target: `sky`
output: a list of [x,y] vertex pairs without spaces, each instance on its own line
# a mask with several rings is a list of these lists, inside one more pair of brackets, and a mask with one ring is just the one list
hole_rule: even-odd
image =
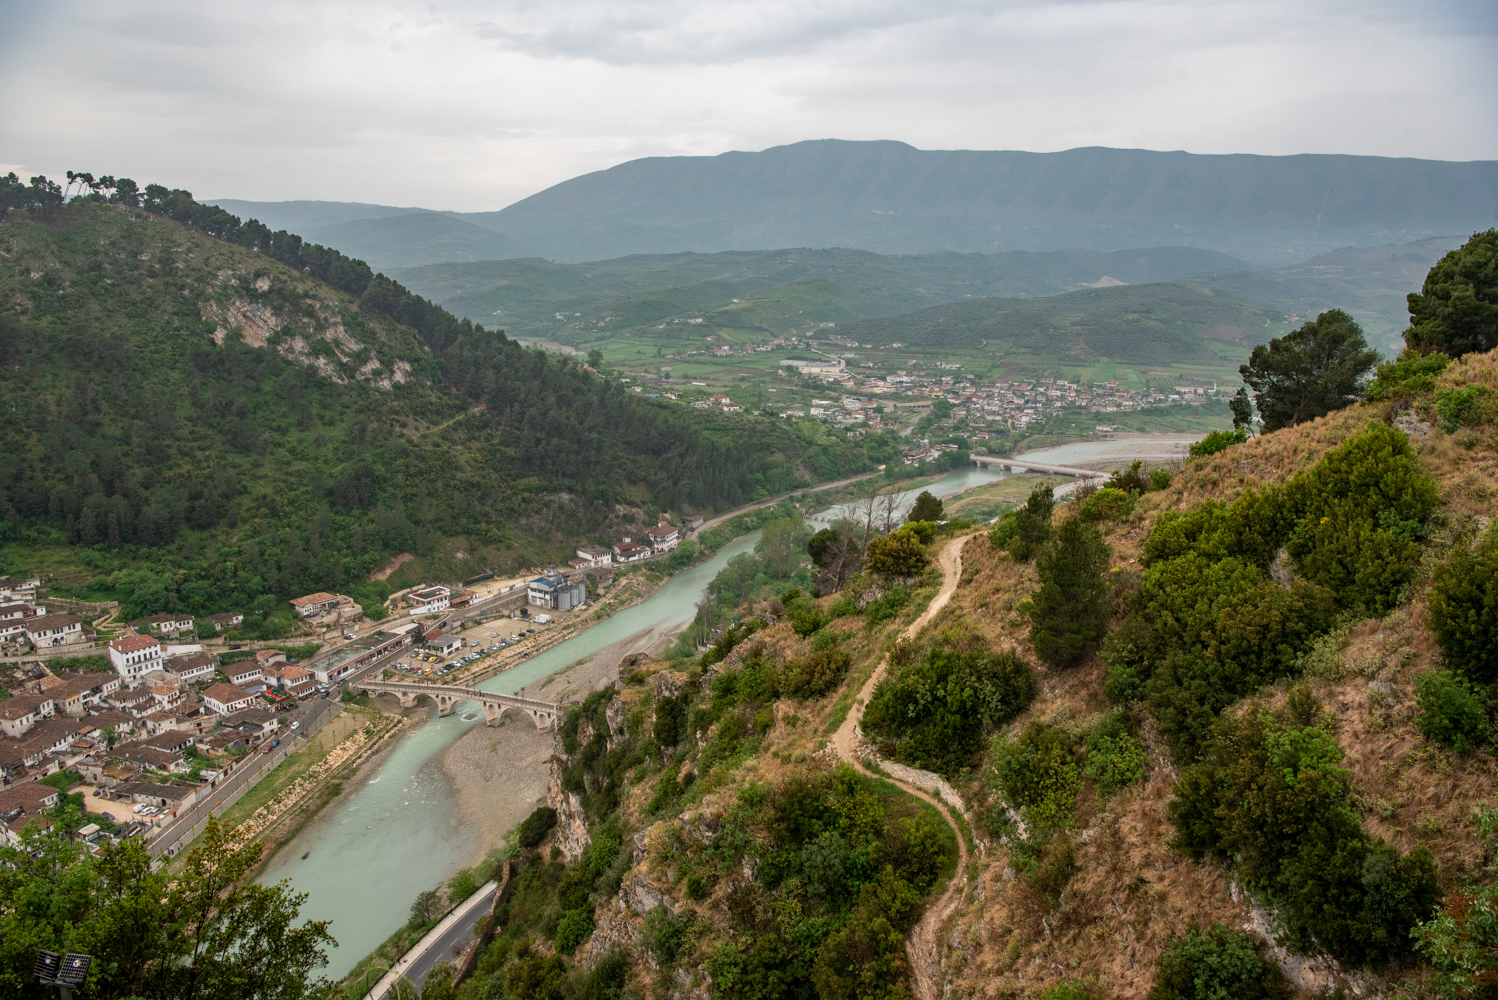
[[1058,150],[1093,145],[1225,153],[1338,153],[1459,160],[1498,159],[1498,3],[1486,0],[1320,2],[1316,0],[1109,0],[1105,2],[881,0],[523,0],[416,4],[267,0],[246,4],[0,0],[0,170],[60,177],[70,168],[187,188],[201,198],[326,199],[465,211],[495,210],[570,177],[643,156],[716,154],[821,138],[901,140],[921,148]]

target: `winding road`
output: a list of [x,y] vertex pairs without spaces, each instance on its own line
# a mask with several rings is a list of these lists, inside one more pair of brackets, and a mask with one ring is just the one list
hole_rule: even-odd
[[[943,895],[927,908],[920,922],[912,932],[907,944],[916,996],[923,1000],[940,1000],[942,990],[938,938],[940,926],[962,898],[969,855],[962,830],[943,804],[934,796],[921,789],[887,775],[878,775],[884,780],[891,781],[913,796],[933,805],[954,831],[959,854],[957,868]],[[902,631],[901,638],[913,638],[949,603],[961,580],[961,550],[973,534],[955,537],[939,551],[936,562],[943,575],[942,586],[925,611]],[[839,757],[866,774],[874,775],[859,760],[856,751],[862,740],[860,724],[864,709],[887,668],[889,660],[887,654],[861,689],[847,717],[832,738],[832,746]]]

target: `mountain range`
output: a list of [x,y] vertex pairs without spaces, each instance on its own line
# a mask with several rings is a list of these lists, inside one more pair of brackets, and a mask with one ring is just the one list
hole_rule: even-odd
[[[1316,154],[1292,156],[1214,155],[1093,147],[1054,152],[918,150],[902,142],[815,140],[753,152],[638,159],[562,182],[498,211],[464,213],[328,202],[215,202],[236,214],[293,230],[382,267],[529,256],[571,263],[639,254],[840,247],[890,254],[1078,249],[1105,251],[1145,246],[1186,245],[1231,254],[1259,264],[1280,266],[1348,245],[1383,245],[1472,232],[1498,221],[1498,161],[1459,162]],[[439,216],[416,222],[405,216]]]

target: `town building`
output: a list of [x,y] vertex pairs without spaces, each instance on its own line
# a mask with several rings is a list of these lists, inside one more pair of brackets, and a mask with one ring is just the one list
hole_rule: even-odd
[[121,678],[108,673],[76,673],[64,671],[54,675],[44,677],[41,682],[43,694],[53,699],[56,713],[81,718],[91,711],[104,705],[106,699],[120,688],[124,682]]
[[127,624],[138,633],[173,636],[193,630],[194,621],[191,615],[176,613],[161,613],[134,620]]
[[451,605],[451,589],[437,584],[410,591],[406,598],[412,607],[410,614],[415,615],[425,614],[447,610]]
[[315,675],[319,684],[333,684],[340,683],[349,676],[383,656],[408,644],[412,641],[408,631],[375,633],[338,647],[307,663],[305,667]]
[[49,695],[26,693],[13,696],[0,702],[0,732],[13,739],[21,737],[39,720],[51,717],[55,711],[53,698]]
[[182,656],[174,656],[163,661],[162,668],[178,677],[182,682],[194,682],[213,677],[220,659],[210,653],[196,653]]
[[574,565],[578,565],[582,568],[590,568],[610,565],[614,555],[609,549],[592,545],[579,546],[576,551],[578,559],[574,561]]
[[646,529],[645,532],[654,553],[660,553],[670,551],[679,544],[679,534],[677,528],[664,521],[660,521],[657,525]]
[[651,555],[651,548],[634,542],[631,537],[626,536],[612,548],[615,563],[626,564],[633,563],[648,559]]
[[239,662],[221,667],[222,671],[232,685],[239,687],[252,694],[257,694],[265,690],[265,676],[260,664],[252,660]]
[[308,595],[293,599],[289,602],[297,611],[302,618],[312,618],[337,608],[340,603],[340,598],[336,595],[323,592]]
[[91,634],[91,630],[85,630],[82,620],[76,616],[67,614],[50,614],[27,619],[25,623],[25,633],[28,640],[37,648],[60,646],[82,642]]
[[581,577],[570,579],[558,573],[550,573],[533,579],[528,582],[527,603],[533,606],[565,611],[570,611],[586,602],[586,584]]
[[238,613],[224,612],[206,616],[205,620],[214,624],[216,631],[221,631],[241,625],[244,620],[244,614]]
[[123,679],[133,683],[152,670],[161,668],[162,662],[162,645],[155,637],[144,635],[122,636],[110,642],[108,648],[111,663]]
[[304,697],[314,691],[317,683],[316,677],[313,672],[298,665],[286,665],[278,668],[273,668],[275,681],[282,690],[298,698]]
[[426,636],[424,641],[427,648],[443,656],[451,655],[463,646],[463,640],[459,637],[439,632]]
[[203,694],[203,702],[211,711],[220,716],[225,716],[251,706],[254,702],[254,695],[232,684],[220,683],[208,688]]

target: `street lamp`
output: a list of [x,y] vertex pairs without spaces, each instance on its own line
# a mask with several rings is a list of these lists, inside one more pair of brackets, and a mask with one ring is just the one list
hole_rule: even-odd
[[57,953],[40,949],[34,968],[34,972],[41,985],[58,987],[61,1000],[72,1000],[72,990],[84,984],[92,959],[90,955],[70,953],[60,957]]

